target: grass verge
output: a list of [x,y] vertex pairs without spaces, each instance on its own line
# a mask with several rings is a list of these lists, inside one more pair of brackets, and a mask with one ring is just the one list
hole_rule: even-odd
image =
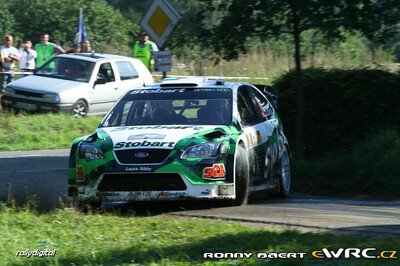
[[[38,214],[27,209],[19,211],[2,205],[0,212],[0,235],[3,241],[0,247],[0,255],[5,265],[160,265],[226,265],[230,264],[241,265],[245,264],[254,265],[319,265],[323,263],[329,265],[377,265],[383,262],[393,265],[398,265],[399,259],[375,260],[368,259],[353,260],[320,260],[312,257],[310,252],[324,248],[335,250],[349,247],[368,248],[374,247],[377,251],[390,250],[396,250],[400,245],[399,239],[387,239],[327,234],[303,233],[295,231],[283,231],[255,228],[229,222],[165,217],[122,217],[111,214],[94,214],[84,215],[71,209],[57,210],[52,213]],[[237,261],[219,260],[203,260],[203,252],[252,252],[253,256],[249,259],[241,259]],[[306,252],[305,259],[279,259],[261,260],[256,258],[256,252]],[[36,257],[25,258],[16,256],[16,252],[25,249],[36,250],[57,250],[55,257],[40,258]]]
[[40,114],[36,115],[26,114],[22,114],[16,115],[4,113],[0,113],[0,136],[2,136],[2,140],[0,143],[0,151],[31,150],[69,148],[73,140],[78,137],[92,133],[97,127],[102,118],[98,116],[90,116],[86,118],[75,118],[66,114]]

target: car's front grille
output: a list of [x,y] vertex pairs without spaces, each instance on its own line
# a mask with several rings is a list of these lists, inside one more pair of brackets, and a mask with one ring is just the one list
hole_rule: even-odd
[[20,95],[28,97],[33,97],[42,98],[43,96],[43,94],[42,93],[38,93],[26,91],[20,90],[15,90],[15,94],[18,95]]
[[180,175],[176,173],[119,173],[117,174],[105,174],[102,179],[98,187],[98,191],[160,191],[181,190],[185,190],[187,188]]
[[172,150],[168,149],[130,149],[128,150],[123,150],[115,151],[116,156],[118,160],[121,164],[152,164],[161,163],[168,157]]

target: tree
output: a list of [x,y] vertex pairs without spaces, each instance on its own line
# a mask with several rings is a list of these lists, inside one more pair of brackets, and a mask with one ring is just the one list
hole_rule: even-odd
[[375,52],[378,45],[381,45],[394,36],[399,33],[400,13],[400,1],[396,0],[357,0],[352,2],[354,3],[348,6],[346,15],[350,18],[346,22],[346,27],[362,32],[370,42],[371,58],[373,62],[377,61]]
[[14,18],[11,13],[9,7],[10,9],[8,2],[2,1],[0,3],[0,26],[1,24],[0,32],[0,36],[2,36],[2,37],[8,34],[13,34],[14,32]]
[[345,25],[344,11],[349,7],[345,0],[332,1],[328,0],[258,0],[236,0],[224,1],[202,0],[203,6],[203,10],[198,15],[203,25],[202,30],[200,32],[202,37],[207,39],[207,46],[212,47],[217,55],[217,59],[221,57],[228,60],[236,59],[240,53],[244,53],[248,50],[247,41],[252,38],[259,38],[264,41],[270,38],[278,38],[283,34],[290,34],[293,40],[295,65],[296,69],[296,86],[298,97],[295,146],[298,152],[302,153],[303,149],[303,127],[305,108],[305,102],[302,84],[301,59],[301,35],[304,31],[312,29],[318,30],[327,37],[332,38],[340,38],[340,27]]
[[131,40],[129,31],[138,31],[138,27],[123,17],[120,12],[111,7],[105,0],[87,0],[69,1],[47,0],[33,0],[29,1],[19,0],[10,0],[8,2],[15,22],[14,29],[22,39],[30,39],[35,43],[39,42],[41,33],[45,32],[49,33],[51,37],[51,41],[67,46],[72,46],[76,30],[79,12],[79,8],[83,8],[84,16],[88,38],[91,42],[93,48],[97,51],[102,51],[124,53],[128,52],[128,46]]

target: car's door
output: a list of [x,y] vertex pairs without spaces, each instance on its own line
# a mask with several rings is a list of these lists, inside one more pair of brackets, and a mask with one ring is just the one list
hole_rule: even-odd
[[269,101],[257,88],[249,87],[258,105],[262,110],[266,117],[266,121],[262,124],[265,131],[266,137],[268,138],[269,150],[267,151],[269,158],[271,164],[275,164],[276,160],[278,159],[279,149],[279,131],[278,126],[279,122],[272,104]]
[[120,96],[119,89],[119,77],[116,78],[115,72],[114,68],[110,62],[105,62],[98,65],[98,67],[94,69],[95,80],[94,82],[93,89],[90,94],[90,107],[91,113],[100,113],[107,112]]
[[116,68],[118,72],[117,76],[120,81],[119,87],[117,91],[117,93],[121,96],[126,92],[129,90],[134,88],[138,86],[142,86],[143,85],[143,81],[138,72],[130,61],[126,60],[120,60],[122,61],[117,61],[115,62]]
[[250,151],[250,156],[249,158],[253,173],[254,179],[254,185],[259,185],[266,182],[272,161],[272,149],[271,144],[275,141],[270,138],[274,135],[275,127],[274,123],[268,118],[260,103],[255,96],[254,88],[250,86],[243,86],[239,88],[238,95],[238,106],[239,114],[243,123],[244,129],[248,143],[248,147]]

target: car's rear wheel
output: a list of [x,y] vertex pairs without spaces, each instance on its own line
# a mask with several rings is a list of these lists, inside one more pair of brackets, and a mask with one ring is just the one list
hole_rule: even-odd
[[249,163],[248,159],[247,152],[243,146],[238,146],[235,159],[235,191],[236,197],[233,203],[235,206],[246,205],[248,200],[249,194]]
[[291,187],[291,179],[290,160],[289,155],[286,146],[285,147],[279,161],[280,173],[276,178],[277,184],[277,192],[275,195],[282,198],[286,197],[289,195]]
[[78,100],[73,106],[71,110],[71,114],[75,117],[85,117],[87,114],[88,110],[88,106],[85,101],[81,100]]

